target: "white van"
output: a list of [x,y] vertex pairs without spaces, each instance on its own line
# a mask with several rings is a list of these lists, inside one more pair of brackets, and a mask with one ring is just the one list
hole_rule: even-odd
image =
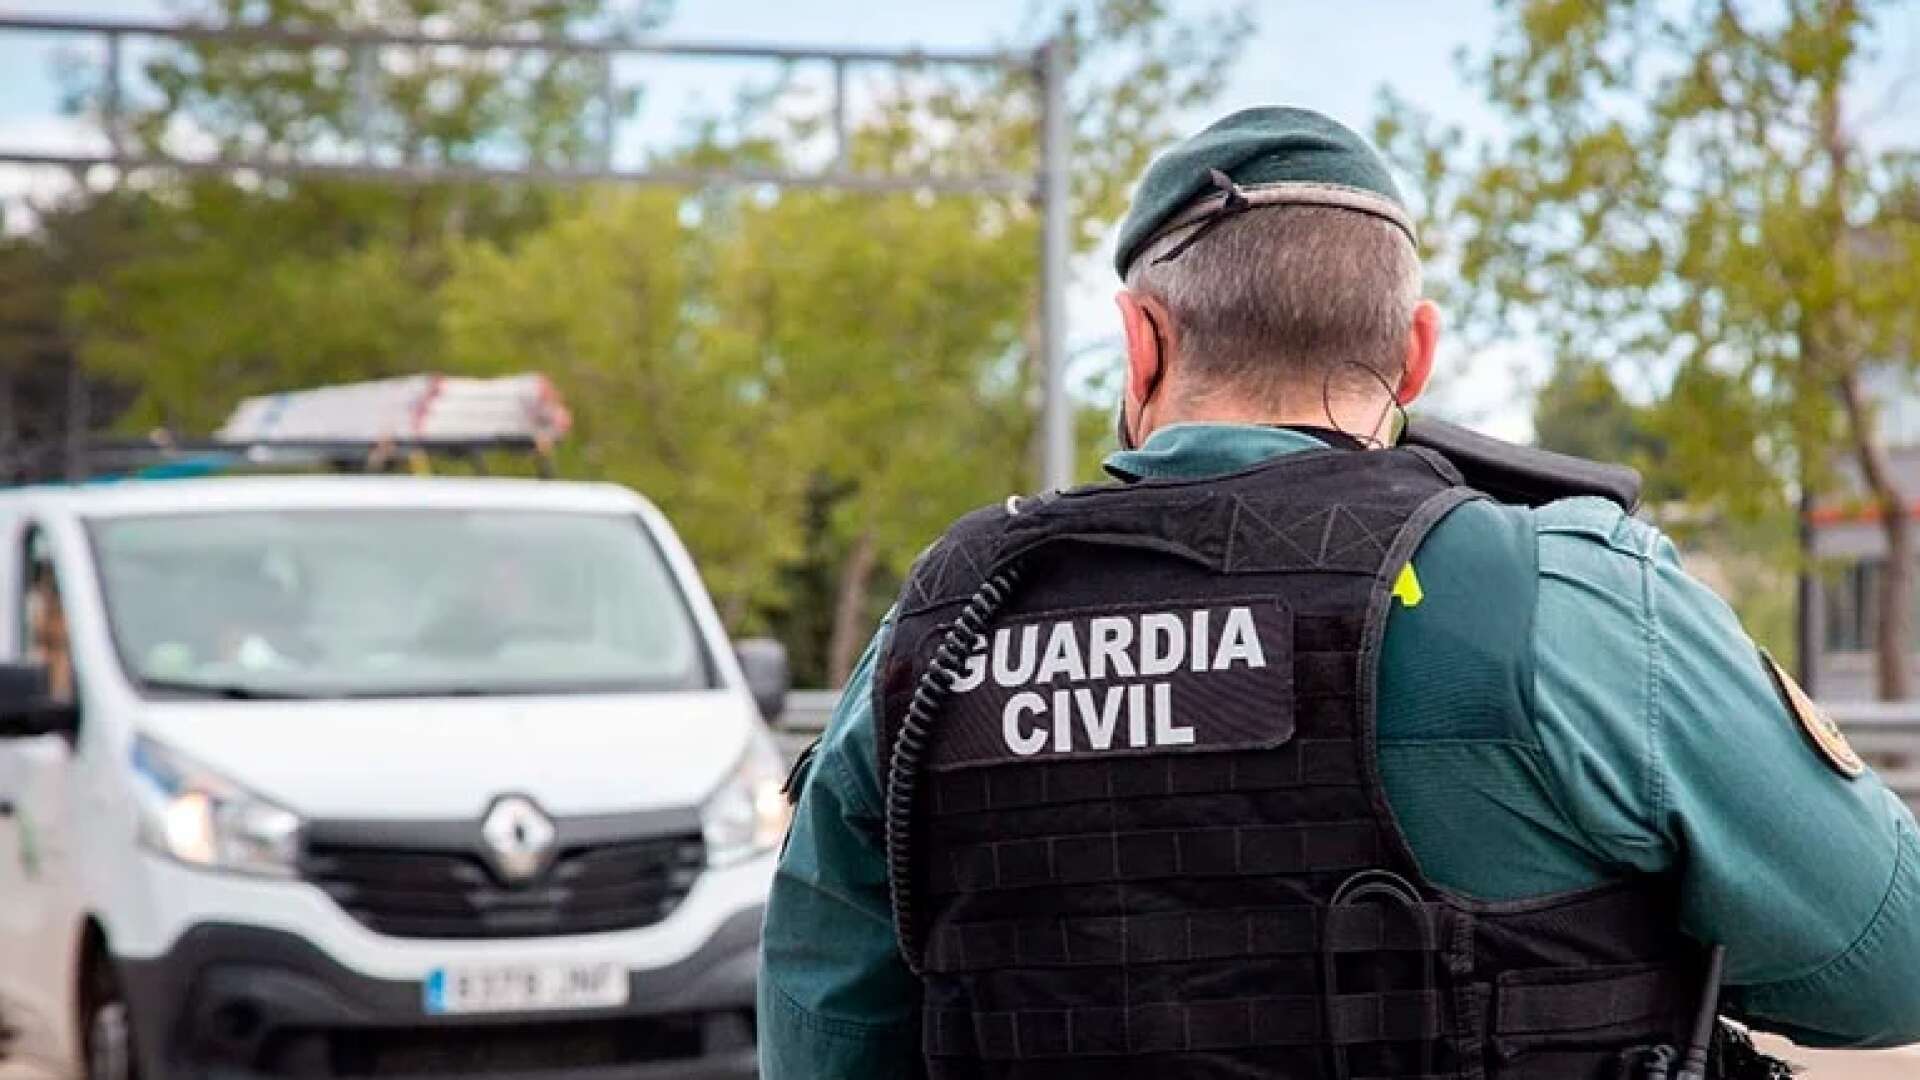
[[29,488],[0,495],[0,1018],[14,1032],[2,1074],[119,1080],[257,1076],[682,1077],[752,1075],[752,1001],[762,909],[786,816],[782,764],[764,722],[785,695],[785,657],[772,642],[730,643],[688,555],[655,509],[622,487],[544,481],[345,476],[258,476]]

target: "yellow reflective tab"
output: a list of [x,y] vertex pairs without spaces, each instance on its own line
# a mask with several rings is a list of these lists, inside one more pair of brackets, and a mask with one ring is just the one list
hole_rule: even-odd
[[1418,606],[1424,598],[1423,589],[1412,564],[1408,563],[1401,570],[1392,588],[1392,595],[1401,601],[1404,607],[1410,608]]

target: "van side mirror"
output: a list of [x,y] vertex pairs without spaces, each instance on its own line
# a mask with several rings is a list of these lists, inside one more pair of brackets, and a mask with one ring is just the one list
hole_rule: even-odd
[[43,665],[30,663],[0,662],[0,738],[22,738],[56,735],[70,738],[77,734],[79,714],[75,704],[55,701],[50,694],[47,668]]
[[764,718],[769,722],[777,720],[784,711],[791,680],[787,650],[779,641],[769,638],[756,638],[739,641],[735,647],[736,655],[750,691]]

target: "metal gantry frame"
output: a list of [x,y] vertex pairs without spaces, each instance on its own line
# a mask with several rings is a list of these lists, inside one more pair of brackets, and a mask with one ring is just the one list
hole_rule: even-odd
[[[123,174],[147,170],[282,177],[312,176],[408,183],[464,182],[613,183],[691,187],[714,185],[987,195],[1028,194],[1038,206],[1041,222],[1040,266],[1041,482],[1047,488],[1065,487],[1074,476],[1074,434],[1065,376],[1065,295],[1070,251],[1067,160],[1071,137],[1064,89],[1071,65],[1064,36],[1051,38],[1032,51],[905,50],[785,46],[718,41],[645,39],[501,38],[377,31],[327,31],[271,26],[225,26],[157,21],[105,20],[0,12],[0,36],[59,35],[96,38],[105,41],[105,73],[98,118],[107,141],[106,153],[53,153],[0,145],[0,163],[63,168],[80,173],[103,165]],[[125,138],[124,43],[131,38],[257,46],[276,49],[341,48],[351,55],[362,119],[371,119],[377,52],[387,46],[597,57],[603,74],[600,95],[605,117],[597,161],[586,165],[503,165],[375,160],[365,135],[358,159],[309,160],[243,157],[177,157],[129,147]],[[624,169],[614,163],[618,91],[612,69],[618,57],[643,55],[784,62],[819,62],[831,65],[833,154],[826,170],[809,172],[732,167]],[[849,168],[846,73],[853,65],[985,68],[1029,72],[1038,93],[1040,150],[1038,173],[886,174],[860,172]]]

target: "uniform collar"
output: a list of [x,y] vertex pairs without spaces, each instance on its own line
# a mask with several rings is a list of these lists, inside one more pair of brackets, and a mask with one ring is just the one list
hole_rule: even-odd
[[1192,479],[1235,472],[1278,456],[1334,446],[1359,450],[1359,442],[1340,432],[1307,426],[1280,426],[1210,422],[1187,422],[1156,429],[1140,449],[1111,452],[1102,465],[1109,474],[1122,481],[1149,479]]

